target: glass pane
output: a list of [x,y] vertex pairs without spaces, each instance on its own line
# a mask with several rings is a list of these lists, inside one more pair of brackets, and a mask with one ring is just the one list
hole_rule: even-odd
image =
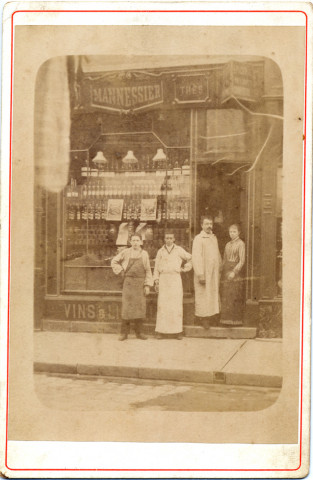
[[100,143],[90,153],[90,158],[73,154],[70,182],[64,193],[64,290],[110,291],[119,291],[122,287],[120,279],[114,275],[110,266],[112,258],[122,249],[129,247],[132,233],[140,233],[143,241],[143,248],[148,252],[152,269],[158,249],[164,244],[164,234],[166,229],[170,229],[174,232],[177,244],[190,251],[190,165],[188,148],[179,149],[171,148],[167,150],[153,134],[102,134]]

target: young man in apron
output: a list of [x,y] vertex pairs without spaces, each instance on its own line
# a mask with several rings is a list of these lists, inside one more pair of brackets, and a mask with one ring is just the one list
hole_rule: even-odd
[[143,321],[146,315],[146,297],[150,291],[150,286],[153,286],[152,276],[148,253],[140,247],[142,242],[140,234],[133,234],[130,241],[131,247],[124,250],[114,257],[111,262],[112,269],[115,274],[121,274],[123,277],[122,302],[122,314],[121,335],[118,339],[122,341],[127,340],[130,329],[130,321],[134,322],[135,333],[137,338],[143,340],[148,338],[141,333]]
[[182,339],[183,325],[183,291],[181,273],[190,271],[192,267],[191,259],[191,255],[179,246],[175,245],[175,235],[171,232],[165,232],[165,245],[158,251],[155,263],[154,276],[155,289],[158,295],[156,330],[157,338],[161,339],[163,334],[168,334],[175,335],[177,339]]

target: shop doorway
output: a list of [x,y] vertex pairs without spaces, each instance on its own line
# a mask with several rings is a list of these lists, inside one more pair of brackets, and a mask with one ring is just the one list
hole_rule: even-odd
[[226,244],[229,240],[228,229],[231,224],[236,223],[240,225],[242,230],[241,237],[244,241],[245,234],[244,215],[245,209],[244,192],[245,194],[244,179],[241,170],[237,170],[240,165],[231,163],[215,164],[199,164],[197,168],[198,200],[197,201],[198,206],[197,219],[197,224],[200,229],[201,219],[204,215],[209,215],[213,217],[214,223],[214,232],[217,237],[220,251],[222,256]]

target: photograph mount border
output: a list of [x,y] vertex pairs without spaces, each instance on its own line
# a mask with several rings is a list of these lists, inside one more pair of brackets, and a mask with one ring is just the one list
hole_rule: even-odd
[[[147,472],[158,471],[162,472],[173,471],[186,471],[195,472],[200,471],[233,472],[258,472],[273,471],[288,472],[300,470],[302,464],[303,404],[303,345],[304,341],[303,334],[304,312],[304,268],[305,260],[304,256],[305,244],[305,219],[306,177],[307,111],[307,96],[308,30],[308,16],[306,12],[301,10],[246,10],[242,9],[224,10],[212,10],[208,9],[194,10],[190,9],[184,10],[169,10],[137,9],[133,10],[129,9],[121,10],[108,9],[90,10],[17,10],[11,13],[11,49],[10,96],[10,110],[9,165],[9,214],[8,225],[9,229],[8,238],[8,304],[7,327],[7,379],[5,415],[6,421],[5,444],[5,467],[11,471],[112,471]],[[149,469],[145,468],[131,469],[119,468],[121,469],[87,468],[12,468],[7,465],[8,447],[8,417],[9,395],[9,338],[10,316],[10,279],[11,257],[10,247],[11,245],[11,214],[12,142],[13,104],[13,71],[14,49],[14,15],[18,13],[101,13],[107,13],[214,13],[303,13],[305,16],[305,60],[304,83],[304,123],[302,176],[303,182],[302,221],[301,270],[301,315],[300,330],[301,334],[300,345],[300,395],[299,424],[299,466],[296,468],[285,469],[281,468],[275,469],[219,469],[215,468],[201,469],[171,468]]]

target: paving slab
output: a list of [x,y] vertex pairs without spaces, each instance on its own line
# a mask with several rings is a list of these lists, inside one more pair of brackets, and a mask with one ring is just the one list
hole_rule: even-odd
[[144,341],[131,337],[126,341],[120,343],[116,335],[106,335],[94,333],[60,332],[35,332],[34,361],[42,363],[59,363],[67,365],[78,365],[124,366],[137,368],[141,367],[154,369],[179,370],[210,372],[223,369],[222,368],[241,348],[246,340],[219,339],[185,338],[179,341],[174,339],[157,340],[153,337]]
[[278,376],[283,376],[282,363],[282,343],[280,340],[274,341],[265,341],[261,340],[247,340],[242,347],[229,363],[224,367],[222,371],[227,373],[246,374]]

